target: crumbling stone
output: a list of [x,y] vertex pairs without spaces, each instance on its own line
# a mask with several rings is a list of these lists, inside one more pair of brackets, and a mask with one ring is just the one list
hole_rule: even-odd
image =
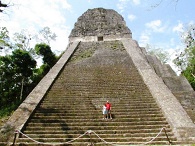
[[75,24],[74,28],[73,28],[69,37],[75,37],[94,36],[115,35],[118,34],[126,34],[131,35],[131,31],[130,30],[126,25],[123,17],[116,12],[116,11],[110,9],[98,8],[94,8],[96,9],[91,9],[87,10],[84,14],[79,17],[77,22]]

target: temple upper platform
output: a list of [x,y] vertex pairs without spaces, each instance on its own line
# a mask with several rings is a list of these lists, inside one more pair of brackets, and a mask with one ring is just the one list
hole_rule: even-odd
[[69,42],[76,41],[95,41],[114,40],[119,40],[122,38],[132,38],[132,34],[131,31],[126,25],[124,18],[118,13],[114,10],[101,8],[93,8],[95,9],[90,9],[88,10],[79,17],[73,28],[69,37]]

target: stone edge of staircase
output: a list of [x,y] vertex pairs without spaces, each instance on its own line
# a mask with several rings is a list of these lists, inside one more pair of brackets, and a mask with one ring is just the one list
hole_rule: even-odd
[[[62,56],[58,61],[50,70],[38,84],[31,92],[23,102],[11,116],[2,128],[1,131],[6,131],[7,126],[13,130],[23,130],[22,129],[23,127],[28,120],[32,113],[33,113],[37,106],[45,95],[52,84],[72,54],[78,46],[80,42],[78,41],[73,42],[69,43],[65,52]],[[10,143],[14,141],[13,140],[12,137],[9,141]],[[14,135],[14,131],[13,131],[13,135]]]
[[161,78],[160,79],[154,71],[153,71],[151,67],[143,57],[139,46],[137,42],[131,39],[121,39],[122,42],[127,51],[143,79],[145,83],[148,87],[152,95],[155,99],[157,103],[164,115],[167,119],[168,122],[171,126],[175,135],[178,139],[180,141],[191,141],[195,142],[195,125],[190,118],[177,99],[168,88],[164,83]]

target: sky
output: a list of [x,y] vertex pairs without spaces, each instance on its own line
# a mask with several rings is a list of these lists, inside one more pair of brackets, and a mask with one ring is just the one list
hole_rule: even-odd
[[[127,27],[132,31],[132,38],[138,42],[139,46],[144,47],[148,45],[155,49],[160,48],[169,52],[171,60],[175,57],[175,53],[176,53],[184,49],[184,45],[181,38],[182,33],[188,25],[195,23],[195,18],[194,14],[195,10],[195,1],[193,0],[178,0],[1,0],[2,3],[9,3],[10,7],[5,9],[4,13],[0,13],[0,27],[6,27],[9,31],[10,35],[25,30],[32,34],[39,31],[45,27],[49,27],[57,36],[56,41],[51,42],[51,47],[53,52],[59,53],[65,50],[68,44],[68,37],[76,22],[79,16],[80,16],[89,9],[97,8],[100,7],[108,9],[112,9],[118,12],[125,19]],[[174,69],[173,63],[169,62],[173,69]]]

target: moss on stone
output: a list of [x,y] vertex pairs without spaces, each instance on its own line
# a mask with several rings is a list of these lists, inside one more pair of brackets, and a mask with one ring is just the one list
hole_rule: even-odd
[[95,51],[92,47],[91,49],[85,50],[83,50],[83,51],[79,53],[79,55],[72,57],[71,61],[75,62],[78,61],[82,60],[83,59],[91,57],[94,53]]

